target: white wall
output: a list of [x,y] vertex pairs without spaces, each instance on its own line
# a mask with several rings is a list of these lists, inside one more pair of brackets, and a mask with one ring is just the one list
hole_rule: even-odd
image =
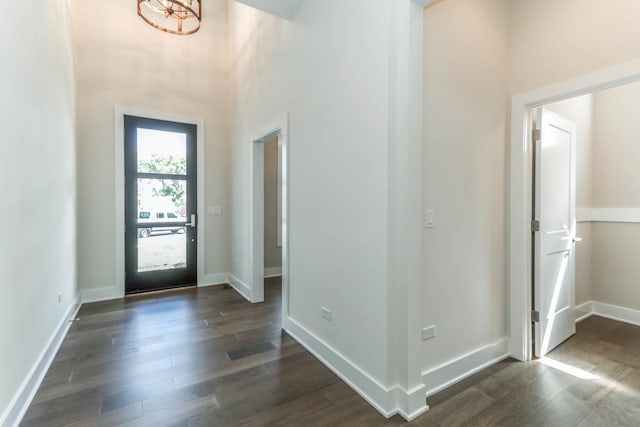
[[140,19],[135,12],[135,3],[125,0],[113,0],[97,6],[92,2],[72,0],[74,35],[76,54],[79,203],[78,276],[82,290],[115,287],[116,279],[115,240],[115,213],[114,106],[134,107],[167,114],[205,119],[205,206],[223,206],[223,215],[202,217],[200,223],[206,224],[205,249],[205,275],[229,272],[229,155],[228,128],[230,99],[227,19],[227,0],[209,1],[203,8],[203,23],[198,33],[188,36],[169,35],[153,28]]
[[[526,0],[511,0],[509,4],[510,28],[510,41],[511,95],[517,94],[550,85],[609,67],[637,60],[640,54],[640,29],[636,19],[640,12],[640,3],[633,0],[622,0],[613,4],[596,0],[568,0],[560,2],[552,0],[541,0],[534,2]],[[626,306],[640,307],[637,299],[629,294],[630,286],[627,278],[637,277],[633,267],[637,263],[628,261],[625,257],[612,259],[622,253],[623,249],[632,250],[635,246],[635,226],[609,223],[594,223],[579,232],[583,238],[591,240],[580,246],[587,252],[591,246],[591,275],[593,300],[599,302],[622,303]],[[608,185],[625,181],[627,187],[636,185],[633,179],[625,178],[637,147],[633,146],[626,154],[609,150],[600,140],[602,129],[598,124],[598,93],[594,98],[594,148],[593,155],[592,201],[594,207],[627,207],[636,206],[637,192],[627,192],[620,187]],[[606,175],[598,170],[603,167],[610,168]],[[628,233],[619,231],[621,227],[628,227]],[[615,242],[606,238],[607,235],[620,240]],[[611,287],[617,287],[619,291],[612,294]],[[576,299],[586,299],[586,294]],[[582,262],[578,257],[577,266]],[[624,265],[624,270],[616,270]],[[628,284],[621,285],[621,280]]]
[[425,33],[425,90],[423,165],[424,207],[436,210],[435,228],[424,231],[424,289],[423,310],[424,324],[437,326],[437,337],[426,342],[423,348],[424,369],[428,370],[484,346],[491,345],[506,337],[506,291],[505,266],[506,212],[506,148],[508,92],[508,45],[506,0],[448,0],[425,9]]
[[277,269],[282,267],[282,247],[277,246],[278,240],[277,238],[278,228],[277,224],[278,220],[277,210],[278,194],[278,140],[277,137],[265,142],[264,151],[264,265],[265,269]]
[[[594,117],[595,141],[593,161],[594,177],[593,208],[640,208],[640,170],[636,162],[640,156],[640,130],[638,126],[638,111],[640,111],[640,83],[634,83],[594,94]],[[593,297],[594,301],[640,310],[640,290],[637,285],[640,274],[640,265],[636,260],[640,244],[640,223],[593,222]]]
[[[576,123],[577,144],[576,149],[576,208],[589,208],[593,206],[593,188],[594,114],[594,96],[590,94],[543,106],[546,108]],[[576,235],[583,240],[576,244],[575,285],[575,304],[579,305],[591,301],[592,297],[592,249],[594,242],[592,238],[592,222],[577,222]]]
[[[11,5],[11,16],[26,19],[8,19],[0,28],[0,55],[3,59],[0,68],[0,139],[1,179],[4,184],[0,221],[4,224],[0,246],[0,271],[2,275],[0,292],[0,426],[12,400],[23,384],[77,296],[76,275],[76,196],[74,88],[71,31],[67,0],[54,0],[44,7],[38,2],[18,2]],[[58,294],[62,294],[62,302],[58,304]]]
[[595,139],[593,173],[593,202],[592,207],[601,208],[640,208],[640,169],[637,161],[640,157],[640,128],[638,124],[638,111],[640,111],[640,83],[634,83],[599,92],[594,95]]
[[633,0],[618,0],[614,3],[600,0],[512,0],[507,3],[510,10],[510,45],[511,93],[516,94],[579,76],[596,70],[637,59],[640,55],[640,28],[637,24],[637,18],[640,14],[640,2]]
[[[233,156],[233,213],[232,236],[232,272],[240,280],[249,283],[251,279],[249,238],[250,226],[250,148],[255,134],[283,114],[289,113],[289,184],[290,314],[295,321],[381,383],[386,383],[387,331],[386,301],[387,271],[387,121],[389,70],[388,52],[389,0],[366,1],[306,0],[289,22],[238,4],[231,4],[232,56],[235,60],[236,111]],[[333,322],[321,319],[321,305],[333,309]]]

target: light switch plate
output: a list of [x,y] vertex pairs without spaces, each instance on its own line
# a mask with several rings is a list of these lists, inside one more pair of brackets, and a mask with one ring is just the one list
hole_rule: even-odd
[[211,206],[207,208],[207,214],[210,215],[221,215],[222,213],[222,207],[220,206]]
[[426,211],[425,209],[425,228],[429,229],[435,227],[435,210],[431,209],[427,209]]

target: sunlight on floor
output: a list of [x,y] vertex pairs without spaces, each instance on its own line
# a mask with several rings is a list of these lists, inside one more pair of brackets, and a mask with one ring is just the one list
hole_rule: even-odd
[[563,372],[578,378],[585,380],[597,380],[601,378],[593,374],[584,370],[547,357],[544,357],[538,360],[541,363],[545,365]]

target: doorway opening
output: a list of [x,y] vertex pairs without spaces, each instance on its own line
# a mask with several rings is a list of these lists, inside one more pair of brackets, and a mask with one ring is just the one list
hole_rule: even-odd
[[[534,216],[535,208],[534,204],[536,189],[534,183],[534,168],[538,168],[534,161],[536,156],[534,148],[537,134],[533,125],[534,113],[538,107],[553,105],[559,102],[640,81],[640,63],[629,63],[580,77],[513,97],[512,102],[512,124],[510,172],[510,230],[509,245],[510,327],[510,339],[509,343],[511,356],[522,361],[532,360],[533,354],[534,321],[538,315],[546,320],[555,320],[554,312],[536,312],[534,302],[536,264],[534,254],[534,242],[538,225],[533,220],[539,219]],[[586,314],[578,306],[577,315],[573,313],[574,307],[571,307],[573,317],[580,319],[599,312],[589,309]],[[577,219],[570,227],[580,223],[583,208],[573,205]],[[578,226],[568,238],[574,238],[582,233]],[[552,292],[551,298],[555,298]]]
[[264,298],[267,303],[279,300],[281,296],[282,276],[282,174],[282,149],[282,134],[278,134],[264,142],[264,216]]
[[197,125],[124,115],[125,233],[125,293],[129,294],[197,285],[198,270],[197,265]]
[[269,287],[278,290],[281,284],[283,326],[288,318],[289,285],[288,222],[288,117],[284,116],[262,131],[258,132],[256,137],[251,140],[251,205],[250,257],[251,283],[247,289],[237,288],[248,300],[255,303],[265,301],[265,278]]

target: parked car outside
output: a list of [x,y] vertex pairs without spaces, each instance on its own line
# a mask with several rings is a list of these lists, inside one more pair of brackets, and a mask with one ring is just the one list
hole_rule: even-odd
[[[169,211],[159,211],[155,212],[147,211],[139,211],[138,218],[138,224],[140,225],[146,223],[159,223],[166,222],[170,223],[181,222],[186,222],[186,217],[179,214],[180,213]],[[154,234],[181,233],[185,232],[185,226],[177,226],[167,226],[139,227],[138,230],[138,238],[145,238]]]

